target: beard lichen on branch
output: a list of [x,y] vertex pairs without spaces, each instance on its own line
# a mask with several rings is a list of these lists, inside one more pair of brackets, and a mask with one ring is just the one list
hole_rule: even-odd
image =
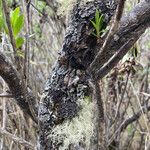
[[[82,74],[79,75],[75,69],[68,73],[68,71],[56,64],[56,65],[53,71],[55,72],[50,78],[45,92],[46,94],[41,104],[41,108],[39,113],[41,117],[40,118],[41,128],[40,130],[45,132],[46,136],[41,138],[46,138],[49,143],[45,144],[53,150],[57,148],[62,149],[67,149],[67,147],[72,146],[74,147],[79,146],[80,143],[86,143],[86,147],[89,147],[90,143],[90,139],[93,135],[94,131],[94,115],[93,111],[95,110],[94,105],[91,100],[90,89],[87,82],[84,78],[82,80]],[[69,76],[68,81],[66,86],[66,81],[64,81],[66,75]],[[75,82],[74,79],[78,79]],[[43,142],[41,144],[45,146]]]
[[67,120],[63,123],[59,125],[54,128],[49,136],[54,143],[56,143],[56,145],[60,145],[59,149],[60,148],[62,150],[66,150],[69,148],[67,147],[77,148],[81,146],[82,147],[88,149],[90,149],[91,139],[94,138],[95,134],[94,130],[95,128],[94,112],[96,112],[95,109],[95,104],[91,102],[90,97],[86,97],[82,95],[79,96],[81,97],[77,99],[77,103],[80,108],[81,108],[76,117],[75,117],[71,120]]

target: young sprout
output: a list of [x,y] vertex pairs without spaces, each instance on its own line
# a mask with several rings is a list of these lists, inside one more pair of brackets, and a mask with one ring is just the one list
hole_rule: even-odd
[[105,28],[104,25],[104,15],[97,9],[96,8],[95,17],[93,21],[91,19],[90,21],[92,24],[95,30],[95,31],[91,33],[98,38],[100,38],[101,34],[103,33]]

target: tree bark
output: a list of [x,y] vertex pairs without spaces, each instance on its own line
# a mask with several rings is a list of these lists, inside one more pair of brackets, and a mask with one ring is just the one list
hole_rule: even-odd
[[[52,71],[52,73],[47,83],[43,97],[40,102],[39,117],[39,133],[40,137],[39,150],[51,150],[62,149],[78,150],[82,149],[93,150],[98,150],[98,144],[99,136],[97,133],[98,124],[97,121],[99,117],[103,120],[103,112],[102,101],[97,101],[98,96],[96,94],[100,92],[98,87],[94,87],[95,82],[92,78],[86,71],[89,65],[93,60],[95,56],[95,47],[97,42],[97,38],[91,35],[92,30],[93,28],[90,22],[94,17],[96,9],[100,9],[105,16],[105,24],[108,24],[111,18],[114,13],[116,7],[116,3],[112,3],[110,7],[106,1],[100,0],[98,1],[90,2],[85,5],[79,2],[75,6],[73,10],[69,26],[68,26],[66,34],[63,45],[62,51]],[[101,108],[100,113],[96,114],[99,109],[98,106],[102,107]]]
[[14,66],[1,51],[0,54],[0,75],[5,81],[8,85],[12,95],[15,99],[17,103],[26,115],[27,115],[32,118],[33,121],[37,122],[37,110],[35,102],[35,97],[34,97],[32,92],[26,87],[19,73],[15,68]]
[[[79,1],[73,9],[71,20],[67,30],[63,45],[62,51],[52,71],[52,73],[48,81],[43,98],[41,100],[39,112],[39,121],[40,149],[45,150],[49,149],[53,150],[57,149],[84,150],[93,150],[104,149],[104,143],[98,144],[99,139],[103,143],[103,139],[97,134],[97,130],[99,130],[99,134],[103,135],[104,130],[101,126],[105,124],[103,118],[99,124],[100,125],[96,125],[98,120],[103,113],[103,108],[101,99],[96,96],[100,91],[95,92],[95,88],[90,85],[95,83],[110,71],[127,52],[150,24],[149,20],[149,4],[145,2],[140,3],[129,15],[121,20],[120,27],[114,36],[119,36],[119,39],[112,38],[105,52],[101,53],[95,66],[89,70],[89,65],[93,63],[98,54],[98,50],[102,45],[103,42],[98,42],[97,38],[91,35],[92,27],[90,22],[94,17],[96,9],[100,9],[105,16],[105,22],[108,26],[110,19],[113,15],[117,4],[112,1],[111,5],[108,5],[107,1],[95,1],[82,5]],[[117,58],[112,61],[111,67],[106,66],[102,72],[102,76],[98,71],[115,53],[118,51]],[[99,101],[101,101],[101,107],[98,107]]]
[[[90,21],[94,18],[96,9],[99,9],[105,17],[105,24],[108,25],[112,16],[114,15],[117,5],[117,0],[96,0],[85,4],[78,0],[76,5],[74,7],[69,25],[67,29],[61,53],[57,61],[54,66],[50,76],[47,82],[43,96],[41,99],[39,107],[38,116],[39,138],[38,149],[43,150],[93,150],[104,149],[105,143],[103,138],[104,130],[103,103],[101,99],[100,90],[98,83],[99,79],[105,76],[120,60],[150,25],[150,1],[145,1],[140,3],[125,17],[121,18],[120,26],[113,36],[106,48],[101,51],[101,48],[106,38],[107,34],[99,40],[91,34],[93,31],[93,27]],[[20,108],[34,120],[36,120],[34,114],[36,115],[35,103],[29,103],[34,100],[20,78],[19,74],[10,62],[5,57],[1,52],[0,54],[0,74],[4,79],[6,81]]]

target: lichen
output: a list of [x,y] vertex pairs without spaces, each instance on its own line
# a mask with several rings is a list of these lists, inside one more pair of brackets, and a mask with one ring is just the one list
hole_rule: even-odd
[[57,126],[53,129],[51,134],[50,137],[54,143],[58,141],[61,142],[63,142],[63,145],[59,148],[62,150],[67,150],[70,144],[75,145],[79,144],[79,143],[83,142],[86,144],[86,148],[89,149],[90,149],[90,142],[92,138],[94,135],[94,130],[95,118],[94,120],[95,105],[90,99],[89,97],[85,97],[84,99],[78,99],[78,103],[82,108],[78,116],[71,120],[68,120],[62,124]]
[[59,0],[59,1],[61,5],[58,10],[58,14],[62,16],[64,16],[68,14],[72,9],[73,8],[74,0]]

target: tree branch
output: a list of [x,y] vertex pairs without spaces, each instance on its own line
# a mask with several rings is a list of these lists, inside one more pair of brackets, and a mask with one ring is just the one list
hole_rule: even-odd
[[138,120],[143,113],[141,112],[148,113],[146,112],[150,111],[150,106],[148,106],[145,110],[144,106],[141,111],[141,108],[137,113],[133,114],[130,118],[126,119],[125,121],[122,125],[120,129],[120,131],[122,131],[127,128],[128,125]]
[[127,41],[119,50],[106,64],[103,64],[105,65],[101,67],[99,71],[98,71],[96,75],[96,79],[101,79],[102,78],[110,72],[110,70],[114,68],[117,64],[123,57],[128,51],[129,42],[134,41],[134,38],[133,40]]
[[17,71],[14,67],[12,63],[8,60],[2,52],[0,52],[0,75],[8,85],[13,96],[23,112],[28,115],[36,122],[36,119],[37,111],[35,107],[35,98],[32,94],[25,86],[25,85],[22,80],[19,73]]
[[9,35],[13,50],[14,54],[15,62],[16,65],[18,70],[20,69],[19,58],[17,55],[16,43],[14,37],[11,24],[10,20],[10,16],[8,8],[6,2],[8,1],[2,0],[2,3],[5,16],[8,29]]
[[[95,61],[94,59],[93,65],[92,63],[93,68],[90,68],[89,72],[93,74],[93,72],[96,79],[100,79],[101,76],[99,74],[102,72],[98,70],[106,63],[107,63],[110,58],[118,51],[119,51],[122,46],[123,45],[128,41],[130,41],[124,50],[129,50],[132,46],[139,38],[150,25],[150,3],[144,2],[140,2],[125,18],[124,16],[120,23],[120,27],[119,29],[110,41],[107,46],[107,49],[98,55],[98,58],[97,56]],[[97,48],[98,50],[100,46],[100,45],[98,43]],[[130,40],[133,39],[135,40]],[[126,54],[125,52],[124,54]]]
[[0,93],[0,97],[5,98],[13,98],[13,95],[11,94],[6,93],[2,93],[1,95]]
[[0,128],[0,131],[1,135],[4,135],[9,138],[16,142],[19,142],[17,143],[21,144],[27,148],[32,149],[34,150],[35,148],[35,146],[25,140],[14,135],[8,132],[7,131]]
[[95,64],[98,60],[100,57],[100,55],[106,51],[110,42],[117,30],[119,25],[119,22],[121,18],[123,12],[125,1],[126,0],[120,0],[117,6],[117,7],[114,18],[113,22],[106,38],[101,48],[91,64],[90,65],[88,69],[88,72],[91,72],[92,75],[92,72],[95,66]]

